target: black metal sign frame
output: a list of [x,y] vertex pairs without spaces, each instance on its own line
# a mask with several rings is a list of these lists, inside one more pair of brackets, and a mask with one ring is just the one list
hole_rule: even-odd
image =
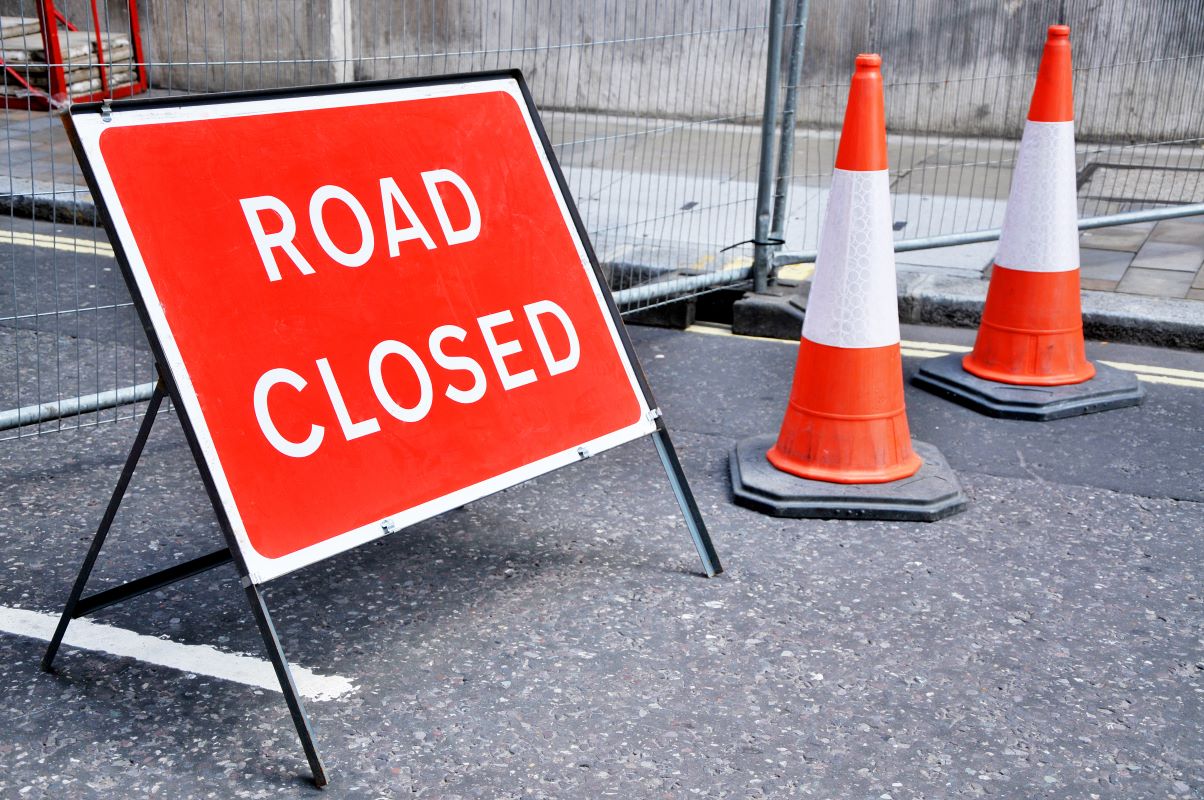
[[[517,69],[419,79],[377,81],[331,86],[144,99],[75,105],[63,120],[154,353],[160,376],[117,482],[40,665],[50,672],[70,621],[230,562],[235,566],[273,666],[316,785],[327,785],[328,775],[316,746],[314,731],[298,691],[259,583],[253,580],[216,487],[158,335],[131,270],[130,263],[73,120],[84,115],[100,115],[103,120],[133,109],[174,108],[183,105],[227,104],[285,97],[313,96],[391,88],[431,86],[511,78],[517,82],[571,218],[606,301],[606,311],[610,314],[646,402],[655,415],[655,429],[651,435],[707,577],[722,573],[722,567],[666,427],[604,279],[594,251],[523,76]],[[226,543],[222,549],[87,596],[83,593],[133,475],[164,399],[171,397]]]

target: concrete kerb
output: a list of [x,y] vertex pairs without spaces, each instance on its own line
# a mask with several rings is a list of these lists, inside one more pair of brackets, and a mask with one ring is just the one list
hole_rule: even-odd
[[[1204,302],[1105,292],[1083,291],[1082,296],[1084,335],[1093,340],[1125,342],[1186,349],[1204,350]],[[988,281],[936,274],[901,272],[898,276],[899,318],[902,323],[974,328],[979,324],[988,286]],[[800,335],[807,287],[781,285],[766,295],[747,295],[733,306],[733,333],[789,339]]]
[[8,176],[0,176],[0,211],[19,217],[74,224],[99,226],[101,222],[94,203],[87,188],[79,185],[26,180]]
[[[1092,340],[1119,341],[1169,347],[1204,350],[1204,302],[1103,292],[1083,291],[1082,296],[1082,313],[1085,337]],[[961,327],[978,327],[989,282],[933,274],[903,273],[898,277],[900,322]]]

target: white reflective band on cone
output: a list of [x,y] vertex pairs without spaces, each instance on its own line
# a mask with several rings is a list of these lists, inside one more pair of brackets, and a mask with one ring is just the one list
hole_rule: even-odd
[[1073,122],[1042,122],[1026,121],[1011,186],[995,263],[1000,266],[1020,271],[1043,272],[1069,271],[1079,268],[1079,238],[1077,226],[1077,197]]
[[896,344],[900,341],[888,171],[853,171],[835,169],[819,244],[815,272],[804,318],[803,336],[812,342],[840,348],[870,348]]

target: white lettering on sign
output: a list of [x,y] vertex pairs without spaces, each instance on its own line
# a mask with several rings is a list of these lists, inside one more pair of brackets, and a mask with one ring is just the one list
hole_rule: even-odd
[[[429,373],[417,353],[411,348],[403,343],[393,340],[379,342],[372,350],[369,361],[369,376],[371,384],[378,400],[388,413],[402,422],[418,422],[426,416],[433,404],[433,388]],[[420,383],[420,396],[418,402],[412,407],[408,408],[397,403],[384,384],[382,373],[382,366],[384,358],[389,355],[401,356],[409,363]]]
[[[542,356],[549,369],[551,376],[570,371],[578,365],[580,354],[580,346],[571,322],[562,308],[554,303],[545,300],[526,305],[524,309]],[[549,314],[557,318],[563,329],[568,335],[569,351],[567,355],[558,360],[553,355],[543,327],[539,320],[539,315]]]
[[[343,188],[332,185],[325,185],[314,191],[309,204],[309,214],[311,225],[320,245],[330,258],[338,263],[348,267],[360,267],[371,257],[374,244],[374,236],[366,210],[352,194]],[[344,251],[335,244],[326,229],[323,211],[326,203],[332,199],[340,201],[352,211],[360,229],[360,245],[356,251]]]
[[467,371],[473,378],[473,385],[467,389],[461,389],[453,385],[449,384],[445,391],[446,396],[457,403],[466,404],[474,403],[484,396],[486,389],[486,376],[479,363],[469,357],[448,355],[443,350],[443,342],[450,337],[463,342],[468,334],[465,329],[452,325],[444,325],[435,329],[431,334],[429,340],[429,347],[432,357],[439,366],[449,371]]
[[[311,195],[308,206],[310,226],[321,248],[335,263],[354,268],[367,264],[375,251],[375,236],[367,209],[350,191],[329,183],[320,187]],[[296,218],[287,205],[277,197],[265,195],[240,200],[240,205],[268,277],[271,282],[282,280],[282,275],[275,251],[281,249],[301,274],[314,274],[315,270],[301,253],[294,242],[297,232]],[[447,245],[452,246],[474,241],[481,232],[481,214],[474,194],[462,177],[447,168],[420,172],[430,204]],[[419,239],[428,251],[438,246],[393,177],[386,177],[379,180],[381,213],[388,254],[394,258],[400,256],[400,243]],[[351,211],[359,228],[358,241],[343,242],[354,249],[343,249],[332,238],[326,227],[325,208],[330,201],[337,201]],[[468,212],[468,221],[464,228],[456,228],[452,223],[440,191],[440,185],[449,185],[458,192]],[[280,218],[279,230],[269,234],[261,214],[269,211]],[[398,227],[397,210],[405,217],[406,227]]]
[[[397,257],[399,253],[399,243],[420,238],[427,250],[436,249],[436,244],[418,218],[413,208],[392,177],[388,177],[380,179],[382,205],[390,257]],[[401,209],[410,227],[398,229],[394,207]]]
[[[429,414],[435,399],[435,387],[431,372],[417,351],[401,341],[383,340],[372,349],[367,366],[368,382],[380,407],[393,418],[404,423],[419,423]],[[549,377],[575,370],[580,361],[580,344],[575,328],[564,309],[550,300],[541,300],[523,306],[523,315],[531,328]],[[307,437],[298,443],[282,435],[272,418],[268,405],[269,393],[274,386],[285,384],[299,392],[306,388],[308,381],[295,371],[283,367],[267,370],[256,382],[253,398],[256,419],[267,441],[281,454],[302,459],[316,452],[323,441],[325,428],[313,423]],[[464,343],[469,335],[468,331],[456,325],[440,325],[427,338],[427,350],[435,364],[448,373],[466,373],[472,381],[465,387],[460,376],[443,387],[443,395],[456,403],[468,405],[483,399],[489,386],[486,374],[479,361],[465,355],[453,355],[446,352],[445,344],[449,339]],[[504,310],[479,317],[476,321],[499,383],[506,391],[537,381],[540,377],[533,368],[512,375],[504,360],[522,352],[522,344],[515,338],[499,342],[495,329],[515,322],[512,311]],[[382,426],[375,416],[353,421],[336,376],[327,358],[318,358],[315,366],[344,438],[348,441],[380,432]],[[401,357],[415,374],[419,388],[418,399],[410,406],[403,405],[386,384],[383,369],[386,357]],[[547,318],[555,318],[568,342],[568,354],[558,357],[552,351],[544,325]]]
[[517,374],[510,374],[504,361],[506,356],[513,355],[521,351],[521,345],[516,339],[498,343],[493,328],[513,322],[513,316],[510,311],[506,310],[478,318],[478,323],[496,371],[504,389],[509,390],[537,381],[534,370],[525,370]]
[[311,455],[321,444],[324,434],[323,426],[311,425],[310,433],[303,442],[294,442],[284,437],[276,427],[270,416],[267,403],[269,390],[279,384],[286,384],[299,391],[305,388],[307,381],[295,372],[282,368],[276,368],[268,371],[257,380],[253,399],[256,418],[266,438],[279,452],[292,457],[301,458]]
[[[274,248],[281,248],[302,274],[313,274],[315,271],[300,252],[292,241],[296,234],[296,225],[293,215],[286,205],[277,198],[269,196],[241,199],[240,203],[268,275],[270,281],[277,281],[281,279],[279,267],[272,252]],[[265,210],[274,212],[281,218],[281,229],[275,233],[269,234],[265,231],[260,213]]]
[[[440,169],[421,173],[421,175],[448,245],[460,244],[476,239],[479,234],[481,225],[480,213],[474,197],[468,186],[460,176],[450,170]],[[459,230],[453,229],[438,189],[439,183],[450,183],[460,192],[469,209],[470,221],[466,228]]]
[[353,422],[327,359],[318,358],[316,364],[345,438],[349,441],[367,435],[378,432],[380,428],[379,422],[373,417],[357,422]]

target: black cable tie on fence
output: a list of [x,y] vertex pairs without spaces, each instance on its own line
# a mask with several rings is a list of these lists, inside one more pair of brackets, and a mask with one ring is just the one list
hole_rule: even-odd
[[759,240],[754,237],[749,239],[738,242],[723,248],[719,252],[725,252],[745,244],[752,244],[756,246],[762,245],[777,246],[785,245],[785,240],[772,237],[766,240]]

